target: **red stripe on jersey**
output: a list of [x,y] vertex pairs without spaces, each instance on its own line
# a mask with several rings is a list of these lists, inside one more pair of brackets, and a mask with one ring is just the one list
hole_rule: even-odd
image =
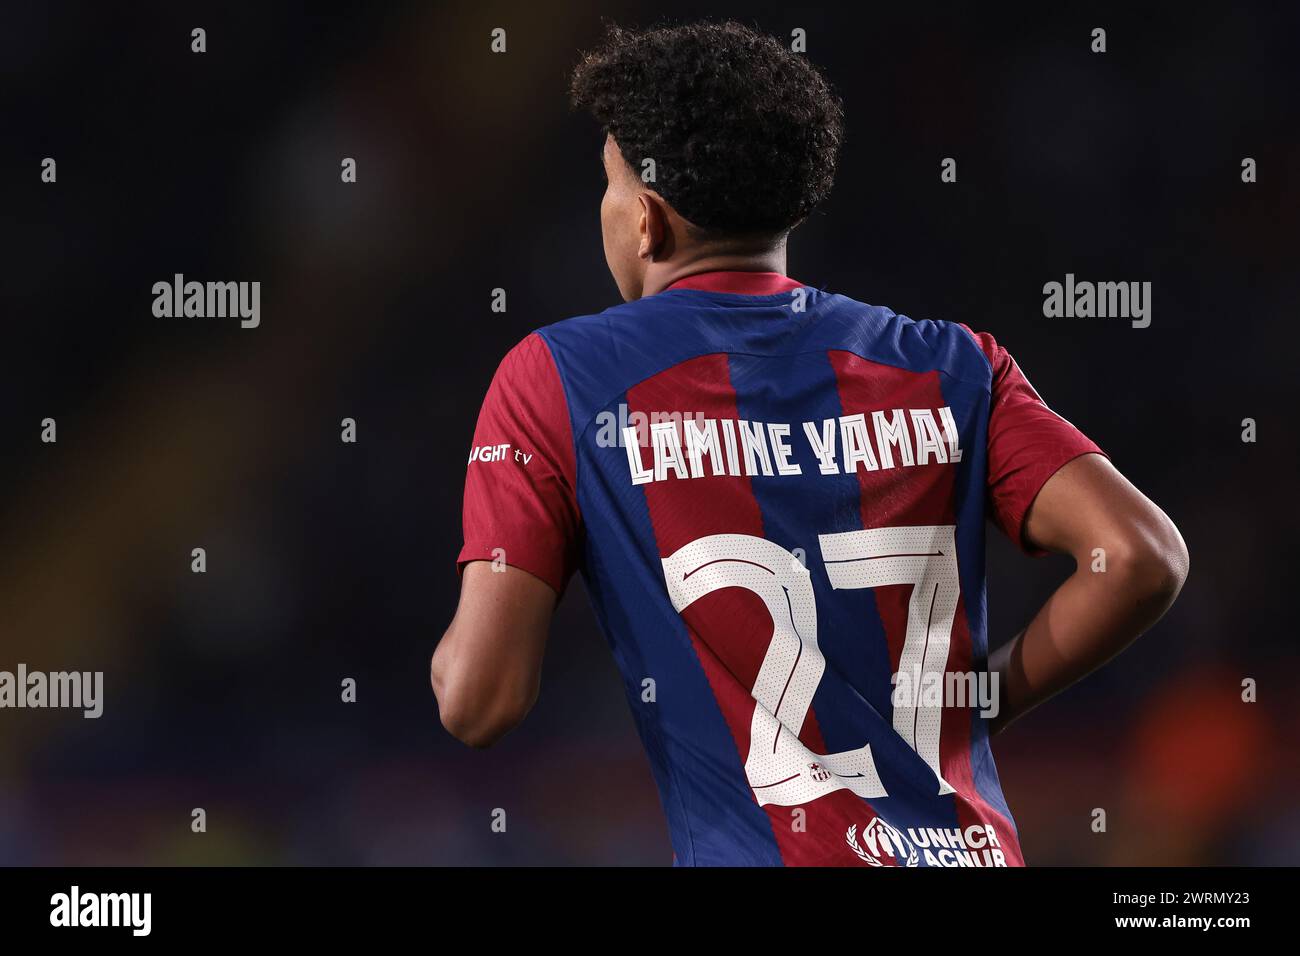
[[779,273],[768,272],[712,271],[684,277],[670,284],[666,289],[690,289],[748,295],[771,295],[800,288],[802,284]]
[[[864,528],[945,524],[955,524],[955,468],[948,464],[902,465],[895,449],[895,467],[869,471],[860,465],[857,470],[861,491],[861,517]],[[902,409],[907,434],[915,446],[915,428],[906,409],[937,409],[945,405],[938,372],[919,373],[871,362],[849,352],[833,350],[827,354],[837,379],[843,414],[866,413],[868,430],[874,440],[871,411]],[[970,711],[964,708],[944,711],[940,741],[940,763],[944,779],[953,786],[957,821],[963,831],[970,825],[993,824],[1009,865],[1024,865],[1010,822],[984,801],[974,783],[970,747]],[[894,673],[898,670],[905,636],[911,585],[874,588]],[[963,672],[970,670],[971,642],[963,598],[958,599],[946,671]]]
[[[711,592],[692,603],[682,614],[699,660],[737,746],[741,774],[750,746],[750,730],[756,703],[751,693],[773,633],[771,618],[759,597],[739,587]],[[704,476],[687,480],[651,482],[643,487],[659,554],[666,558],[691,541],[713,534],[742,534],[764,537],[762,516],[748,476],[714,476],[708,467]],[[674,420],[680,433],[685,414],[736,421],[739,417],[726,354],[710,354],[681,363],[627,390],[628,414],[642,413],[653,423],[657,415],[678,413]],[[793,807],[766,805],[780,857],[786,865],[857,865],[852,853],[843,846],[846,826],[862,819],[863,803],[849,791],[839,791],[802,806],[806,831],[795,831]],[[798,736],[815,754],[827,751],[811,707]],[[849,798],[837,813],[831,804]]]
[[[864,528],[952,523],[953,469],[946,465],[904,466],[895,449],[895,467],[868,471],[860,466],[857,470],[861,492],[861,513]],[[875,448],[871,411],[882,410],[888,415],[896,408],[902,409],[909,442],[915,437],[906,409],[942,406],[937,373],[918,373],[874,363],[842,350],[827,353],[837,380],[843,414],[865,413],[868,432]],[[875,589],[877,606],[884,626],[893,672],[898,670],[905,636],[911,585],[894,585]]]

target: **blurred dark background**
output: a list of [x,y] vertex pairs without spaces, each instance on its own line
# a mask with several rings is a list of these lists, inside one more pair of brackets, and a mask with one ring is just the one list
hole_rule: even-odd
[[[608,17],[628,25],[730,15],[786,38],[797,27],[846,102],[849,133],[833,200],[792,238],[791,275],[920,318],[952,319],[997,335],[1056,409],[1085,429],[1180,526],[1192,551],[1192,577],[1171,615],[1115,663],[995,740],[1001,775],[1030,863],[1291,864],[1300,858],[1295,538],[1300,130],[1296,7],[1025,8],[604,1],[598,3],[357,4],[349,6],[6,3],[0,21],[4,339],[0,360],[0,669],[104,670],[105,716],[87,721],[74,711],[0,710],[0,863],[668,864],[671,853],[649,770],[580,582],[564,597],[535,714],[492,752],[470,752],[441,731],[427,679],[428,656],[455,608],[462,480],[477,409],[499,357],[533,328],[616,303],[598,235],[600,130],[566,106],[566,73]],[[993,642],[1015,633],[1069,569],[1063,559],[1028,560],[991,532],[989,590]],[[235,319],[154,318],[151,286],[180,272],[190,279],[262,282],[262,327],[245,331]],[[1042,286],[1073,271],[1080,279],[1153,282],[1151,328],[1116,319],[1044,319]],[[940,183],[940,159],[957,158],[958,183]],[[207,548],[208,573],[190,573],[191,548]],[[356,418],[359,442],[340,443],[341,418]],[[341,158],[357,159],[358,183],[340,183]],[[208,833],[190,833],[191,808],[207,810]],[[1090,53],[1092,28],[1107,29],[1108,53]],[[44,417],[57,419],[58,444],[39,441]],[[507,53],[489,52],[492,28],[507,30]],[[208,53],[190,52],[192,28],[206,29]],[[39,181],[45,156],[57,159],[57,184]],[[1259,703],[1240,702],[1246,677],[1259,681]],[[1258,183],[1240,181],[1245,156],[1258,161]],[[508,312],[489,310],[494,287],[507,289]],[[507,834],[488,828],[495,807],[508,811]],[[1258,443],[1241,442],[1244,417],[1257,419]],[[358,681],[357,703],[339,701],[345,677]],[[1107,834],[1089,828],[1096,807],[1108,811]]]

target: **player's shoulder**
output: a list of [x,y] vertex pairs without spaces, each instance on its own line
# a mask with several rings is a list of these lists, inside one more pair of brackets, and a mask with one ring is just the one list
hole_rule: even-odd
[[938,319],[918,319],[883,306],[874,305],[840,294],[826,294],[825,314],[843,330],[845,337],[864,358],[918,370],[936,370],[956,378],[987,386],[992,372],[992,355],[997,346],[990,335],[976,332],[960,322]]
[[597,313],[578,315],[539,328],[535,334],[546,342],[561,368],[572,374],[595,375],[601,378],[623,378],[639,370],[644,374],[680,360],[699,346],[703,331],[692,320],[692,312],[660,295],[617,304]]
[[634,309],[640,302],[630,302],[617,305],[597,313],[583,314],[563,319],[530,331],[507,352],[502,361],[502,367],[508,370],[539,366],[556,367],[562,364],[562,355],[576,350],[589,351],[609,346],[620,330],[635,330],[635,325],[626,321],[645,309]]
[[539,328],[534,334],[554,347],[590,346],[605,343],[637,333],[643,328],[638,320],[664,312],[663,302],[657,302],[655,296],[617,304],[599,312],[572,316]]
[[628,371],[652,359],[644,341],[645,299],[615,306],[601,312],[574,316],[530,331],[505,353],[493,378],[496,389],[524,401],[548,407],[567,406],[576,431],[599,410],[600,403],[627,375]]

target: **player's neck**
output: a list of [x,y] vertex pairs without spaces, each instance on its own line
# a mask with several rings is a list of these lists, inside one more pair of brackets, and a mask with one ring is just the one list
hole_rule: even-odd
[[718,271],[751,272],[772,272],[784,275],[786,270],[786,244],[782,241],[778,246],[759,252],[747,253],[703,250],[689,256],[674,256],[672,260],[652,262],[648,265],[642,288],[642,297],[654,295],[676,282],[689,276]]

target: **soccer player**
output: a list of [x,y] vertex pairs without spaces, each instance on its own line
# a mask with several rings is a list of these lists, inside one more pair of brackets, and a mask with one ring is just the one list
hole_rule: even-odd
[[[432,660],[432,682],[445,728],[470,746],[488,746],[521,721],[536,700],[550,617],[573,572],[580,571],[622,676],[630,706],[656,778],[678,865],[1020,865],[1024,861],[989,749],[989,735],[1111,658],[1167,611],[1187,575],[1188,552],[1172,522],[1122,476],[1093,442],[1047,407],[995,338],[951,322],[920,321],[807,286],[786,275],[786,237],[829,193],[842,133],[842,106],[816,68],[772,39],[730,22],[636,31],[616,29],[574,71],[571,97],[602,124],[607,187],[600,207],[605,256],[625,304],[538,329],[506,354],[486,394],[468,461],[459,607]],[[985,626],[985,516],[1029,554],[1068,553],[1078,565],[1023,631],[990,656]],[[1102,548],[1106,572],[1092,571]]]

